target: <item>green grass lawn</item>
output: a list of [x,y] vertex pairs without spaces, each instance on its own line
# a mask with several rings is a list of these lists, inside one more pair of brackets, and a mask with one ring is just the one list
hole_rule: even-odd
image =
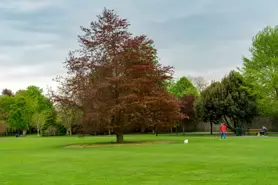
[[[114,141],[115,137],[87,137],[83,138],[73,137],[55,137],[43,138],[29,137],[21,138],[7,137],[0,138],[0,185],[100,185],[108,184],[113,185],[201,185],[205,184],[214,185],[238,184],[247,185],[278,185],[278,138],[269,138],[265,137],[253,138],[229,138],[225,142],[216,137],[176,136],[159,136],[147,135],[139,136],[126,136],[125,141],[147,141],[151,140],[168,141],[176,141],[176,144],[164,144],[148,146],[129,146],[98,148],[62,148],[68,145],[107,142]],[[188,146],[182,143],[186,137],[190,140]]]

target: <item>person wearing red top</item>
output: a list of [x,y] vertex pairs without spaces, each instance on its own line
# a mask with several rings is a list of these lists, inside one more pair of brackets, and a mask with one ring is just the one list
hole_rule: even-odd
[[221,124],[221,139],[222,137],[225,141],[226,140],[227,126],[223,124]]

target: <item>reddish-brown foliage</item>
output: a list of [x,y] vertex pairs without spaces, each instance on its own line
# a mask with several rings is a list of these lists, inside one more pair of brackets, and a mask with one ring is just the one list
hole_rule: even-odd
[[2,95],[7,96],[13,96],[13,94],[12,90],[8,89],[6,89],[6,88],[2,90]]
[[157,59],[156,51],[153,46],[153,41],[144,36],[134,37],[127,31],[129,25],[125,19],[120,19],[113,11],[105,9],[102,15],[98,16],[98,21],[92,22],[90,28],[81,28],[85,35],[79,36],[81,49],[70,53],[69,57],[66,64],[70,77],[66,80],[66,84],[63,84],[63,88],[68,90],[63,97],[55,97],[56,101],[65,102],[77,105],[84,111],[86,126],[90,125],[94,130],[112,127],[117,136],[117,142],[123,142],[123,128],[129,124],[144,124],[156,126],[179,120],[183,117],[180,111],[180,103],[178,99],[168,93],[165,87],[164,83],[172,77],[172,67],[163,67],[155,62]]
[[[0,135],[4,135],[7,131],[8,127],[6,123],[2,120],[0,120]],[[0,117],[0,119],[1,119],[1,118]]]
[[183,112],[186,116],[187,114],[187,118],[185,119],[194,119],[195,115],[194,105],[196,100],[196,97],[192,95],[186,95],[180,100],[182,101],[181,112]]
[[196,97],[192,95],[186,95],[181,99],[182,103],[181,108],[181,113],[185,115],[183,119],[182,120],[183,131],[184,133],[184,128],[186,125],[186,124],[191,122],[194,121],[196,114],[195,116],[195,111],[194,106],[196,99]]

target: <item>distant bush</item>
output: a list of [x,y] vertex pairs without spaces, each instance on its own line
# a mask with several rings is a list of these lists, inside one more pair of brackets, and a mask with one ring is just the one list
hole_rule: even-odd
[[57,128],[51,125],[52,126],[50,126],[46,129],[44,133],[46,134],[44,135],[51,136],[56,136],[57,134]]
[[57,136],[66,135],[67,130],[66,129],[62,124],[58,124],[56,121],[56,116],[55,112],[49,112],[49,114],[47,115],[45,123],[42,128],[42,136]]
[[49,124],[44,124],[44,125],[42,129],[42,136],[57,136],[66,135],[66,129],[63,125],[55,123],[47,123]]

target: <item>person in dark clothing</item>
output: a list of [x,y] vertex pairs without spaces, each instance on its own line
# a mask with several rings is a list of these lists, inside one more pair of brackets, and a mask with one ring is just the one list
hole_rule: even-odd
[[264,125],[262,128],[262,132],[261,130],[260,135],[263,135],[264,136],[267,131],[267,129]]

